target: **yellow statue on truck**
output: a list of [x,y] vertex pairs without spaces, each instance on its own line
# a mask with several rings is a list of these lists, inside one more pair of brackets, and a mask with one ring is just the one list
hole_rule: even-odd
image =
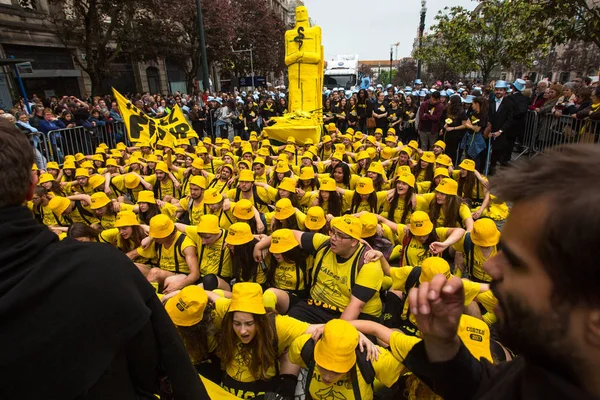
[[322,33],[319,26],[310,26],[307,8],[299,5],[296,9],[296,24],[294,28],[285,32],[285,63],[288,67],[289,85],[288,114],[282,117],[274,118],[275,124],[265,129],[271,138],[285,142],[289,136],[294,136],[299,144],[303,144],[306,139],[312,139],[314,143],[319,143],[322,126],[322,94],[324,70],[324,50],[321,44]]

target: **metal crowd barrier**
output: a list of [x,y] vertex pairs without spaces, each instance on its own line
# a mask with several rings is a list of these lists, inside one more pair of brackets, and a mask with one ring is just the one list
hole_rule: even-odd
[[551,148],[558,149],[563,145],[573,143],[598,143],[600,136],[600,121],[595,121],[588,119],[576,119],[570,116],[549,114],[540,114],[533,111],[529,111],[526,120],[526,128],[522,143],[524,149],[516,158],[526,155],[533,157]]
[[124,142],[127,146],[131,145],[127,136],[125,126],[123,122],[110,122],[105,125],[88,128],[80,126],[50,131],[45,134],[41,134],[41,138],[39,146],[42,153],[48,161],[55,161],[62,165],[64,160],[64,156],[70,154],[82,153],[85,155],[90,155],[94,154],[96,148],[100,143],[104,143],[111,148],[115,148],[117,143]]

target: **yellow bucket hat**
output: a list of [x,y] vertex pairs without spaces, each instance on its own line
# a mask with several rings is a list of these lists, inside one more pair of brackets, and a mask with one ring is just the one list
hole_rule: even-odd
[[247,169],[245,170],[240,170],[239,175],[238,181],[241,182],[255,182],[254,173],[252,170]]
[[389,135],[395,135],[396,133],[396,132],[395,128],[388,128],[387,133]]
[[149,226],[149,237],[161,239],[167,237],[173,233],[175,228],[173,221],[166,215],[162,214],[159,214],[151,218]]
[[143,190],[138,193],[138,197],[137,204],[141,203],[145,203],[156,204],[156,200],[153,192],[148,190]]
[[438,274],[444,274],[448,280],[451,276],[451,271],[448,262],[441,257],[430,257],[423,260],[421,267],[421,274],[419,280],[421,283],[426,282],[431,282],[434,276]]
[[75,177],[85,177],[89,178],[89,172],[87,168],[77,168],[76,170]]
[[236,222],[229,227],[227,237],[225,238],[225,242],[230,245],[242,245],[251,242],[254,238],[250,227],[248,223],[242,222]]
[[376,128],[375,131],[375,133],[378,133],[383,134],[383,132],[382,128]]
[[278,220],[283,220],[288,218],[295,214],[295,210],[289,198],[282,198],[276,202],[275,206],[275,210],[274,217]]
[[91,203],[90,208],[94,210],[96,210],[106,206],[112,202],[104,192],[98,192],[91,195]]
[[239,169],[240,165],[240,164],[244,164],[246,167],[246,169],[251,169],[252,165],[252,163],[250,161],[242,159],[243,160],[238,161],[238,163],[237,164]]
[[204,289],[196,285],[191,285],[186,287],[185,287],[178,293],[170,299],[169,299],[165,305],[165,309],[171,318],[174,324],[180,326],[192,326],[202,321],[205,308],[208,302],[208,297]]
[[261,157],[256,157],[253,162],[252,165],[257,164],[265,166],[265,159]]
[[428,214],[422,211],[415,211],[411,216],[410,228],[410,232],[415,236],[425,236],[429,235],[432,231],[434,226],[430,219]]
[[278,187],[278,189],[284,190],[293,193],[297,192],[296,191],[296,181],[292,178],[288,177],[284,177],[280,183]]
[[433,146],[437,146],[445,150],[446,148],[446,143],[440,140],[436,141],[433,145]]
[[443,178],[438,185],[435,190],[438,192],[448,195],[457,195],[458,188],[458,184],[454,179],[448,178]]
[[266,314],[263,299],[263,292],[260,284],[252,282],[240,282],[233,286],[231,301],[228,312],[245,312],[253,314]]
[[114,226],[116,228],[131,226],[138,226],[140,225],[136,214],[132,211],[122,211],[117,214],[116,219]]
[[408,147],[409,147],[416,151],[417,149],[418,151],[418,142],[416,140],[412,140],[408,143]]
[[332,141],[332,139],[330,135],[324,135],[322,138],[322,143],[324,144]]
[[116,150],[122,151],[127,150],[127,148],[125,144],[121,142],[118,142],[116,146]]
[[326,177],[321,179],[320,184],[319,190],[326,191],[336,191],[336,185],[335,181],[331,178]]
[[339,373],[347,373],[356,364],[356,355],[355,351],[359,341],[359,334],[356,328],[346,321],[339,319],[334,319],[325,324],[322,336],[315,345],[314,352],[314,359],[317,365],[328,370]]
[[407,173],[403,173],[398,176],[398,180],[405,183],[412,188],[414,188],[415,182],[415,178],[413,174],[409,172]]
[[106,167],[112,166],[117,167],[118,165],[115,159],[111,158],[109,158],[106,162]]
[[222,232],[219,226],[219,216],[212,214],[206,214],[201,217],[197,227],[197,232],[201,234],[218,234]]
[[[94,154],[91,158],[92,161],[98,161],[103,162],[105,161],[103,156],[100,154]],[[103,152],[102,150],[99,151]]]
[[434,163],[436,160],[434,153],[430,151],[424,151],[421,157],[421,161],[424,161],[430,163]]
[[355,132],[353,128],[352,127],[348,127],[346,130],[346,133],[350,134],[354,134]]
[[358,152],[356,160],[357,162],[364,159],[368,159],[370,158],[368,152],[363,150],[363,151]]
[[104,185],[106,180],[105,180],[104,176],[100,175],[92,175],[89,179],[89,183],[93,189],[96,189]]
[[475,170],[475,166],[476,166],[474,161],[470,159],[465,159],[460,163],[459,168],[463,169],[467,171],[473,172]]
[[160,171],[166,173],[170,172],[169,171],[169,168],[165,162],[158,162],[155,168],[155,171]]
[[386,147],[382,149],[381,156],[384,160],[388,160],[392,158],[394,154],[394,149],[393,149],[390,147]]
[[331,123],[327,125],[327,131],[330,132],[335,132],[337,129],[336,125],[334,124],[336,123]]
[[200,170],[204,169],[204,161],[200,158],[196,158],[192,163],[192,167]]
[[274,232],[271,236],[271,244],[269,248],[269,252],[276,254],[281,254],[293,249],[299,245],[293,233],[290,229],[279,229]]
[[471,233],[471,238],[473,243],[478,246],[483,247],[487,247],[496,246],[500,240],[501,234],[496,225],[494,221],[488,218],[482,218],[475,221],[473,226],[473,230]]
[[42,173],[44,174],[41,174],[38,181],[38,185],[42,185],[41,184],[54,181],[55,179],[51,174],[47,173]]
[[412,147],[403,147],[405,148],[401,148],[403,149],[399,151],[401,152],[405,152],[410,158],[412,156],[413,152],[413,151]]
[[207,154],[208,152],[208,150],[203,146],[199,146],[196,150],[196,154],[200,155],[201,154]]
[[206,187],[206,179],[202,176],[196,175],[198,176],[192,176],[189,181],[190,185],[194,185],[200,187],[201,189],[205,189]]
[[301,167],[299,178],[301,180],[311,180],[315,178],[315,173],[313,168],[309,167],[303,167],[302,169]]
[[223,201],[223,197],[221,193],[216,189],[212,188],[207,190],[204,194],[203,200],[205,204],[217,204]]
[[74,161],[70,160],[65,160],[64,164],[63,165],[63,170],[68,169],[76,169],[76,166]]
[[376,173],[383,176],[385,173],[384,169],[382,164],[378,162],[372,162],[368,169],[368,172],[371,172]]
[[129,173],[125,175],[125,180],[124,178],[125,183],[125,187],[128,189],[133,189],[137,187],[138,187],[141,181],[138,175],[133,173]]
[[434,178],[439,176],[443,176],[444,177],[449,178],[449,174],[448,169],[444,168],[436,168],[434,171]]
[[59,218],[64,213],[71,204],[71,200],[65,197],[59,196],[54,196],[49,202],[48,206]]
[[75,157],[75,160],[79,162],[80,161],[84,160],[85,158],[84,154],[82,153],[76,153],[74,157]]
[[94,167],[91,161],[87,160],[86,160],[82,162],[80,167],[83,168],[89,169],[91,168],[93,169]]
[[362,229],[361,238],[367,238],[375,235],[377,231],[378,220],[375,214],[371,213],[364,213],[359,218],[362,225]]
[[367,177],[362,177],[357,181],[356,186],[356,191],[358,194],[365,195],[370,194],[374,192],[374,188],[372,179]]
[[317,231],[323,228],[326,223],[326,220],[323,208],[319,206],[313,206],[308,209],[305,221],[305,225],[308,229]]
[[55,162],[51,161],[46,164],[46,170],[50,169],[54,169],[58,170],[59,168],[59,166],[57,162]]
[[278,162],[276,166],[275,171],[277,173],[286,173],[290,171],[289,165],[285,162]]
[[446,167],[450,167],[452,164],[452,159],[446,154],[440,154],[436,159],[436,164],[441,165]]
[[265,147],[261,147],[257,152],[257,154],[263,157],[266,157],[270,155],[270,151]]
[[338,151],[335,151],[331,157],[333,159],[340,160],[338,161],[343,161],[343,153]]
[[345,215],[341,217],[336,217],[332,219],[331,224],[332,227],[348,235],[357,240],[361,240],[362,228],[362,224],[358,218],[353,216]]
[[237,202],[233,208],[233,214],[236,218],[244,220],[249,220],[254,218],[253,204],[249,200],[245,199],[242,199]]

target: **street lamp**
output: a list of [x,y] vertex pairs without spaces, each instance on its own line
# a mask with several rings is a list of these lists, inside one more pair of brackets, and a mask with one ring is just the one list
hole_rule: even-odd
[[210,82],[209,78],[207,56],[205,40],[205,36],[203,20],[201,5],[201,0],[196,0],[197,10],[198,24],[201,55],[202,75],[203,87],[203,91],[210,90]]
[[248,49],[246,49],[234,50],[232,45],[231,50],[234,53],[250,52],[251,73],[252,87],[253,93],[255,90],[254,74],[253,63],[253,48],[251,47]]
[[[418,47],[420,51],[422,48],[422,40],[425,27],[425,20],[427,8],[426,7],[426,0],[422,0],[421,3],[420,18],[420,22],[418,34]],[[417,78],[421,77],[422,62],[419,58],[417,61]]]

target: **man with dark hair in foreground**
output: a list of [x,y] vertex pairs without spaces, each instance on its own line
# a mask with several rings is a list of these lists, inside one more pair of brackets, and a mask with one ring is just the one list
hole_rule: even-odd
[[33,154],[26,137],[8,123],[0,121],[0,242],[0,351],[1,399],[133,399],[154,399],[163,377],[169,379],[176,399],[205,399],[209,398],[171,321],[151,287],[132,262],[115,247],[104,244],[81,243],[68,238],[61,242],[55,234],[35,221],[31,212],[23,204],[32,198],[38,176],[32,174]]
[[501,342],[522,356],[511,362],[495,365],[476,360],[467,350],[456,334],[459,320],[463,310],[464,293],[462,281],[455,277],[447,280],[442,274],[410,291],[409,298],[411,312],[415,315],[424,340],[408,354],[404,364],[446,400],[461,399],[600,399],[600,269],[598,265],[598,239],[600,235],[600,147],[596,145],[570,145],[504,171],[493,181],[495,191],[502,200],[514,203],[502,233],[502,250],[485,264],[484,268],[493,277],[492,288],[499,301],[499,333]]

